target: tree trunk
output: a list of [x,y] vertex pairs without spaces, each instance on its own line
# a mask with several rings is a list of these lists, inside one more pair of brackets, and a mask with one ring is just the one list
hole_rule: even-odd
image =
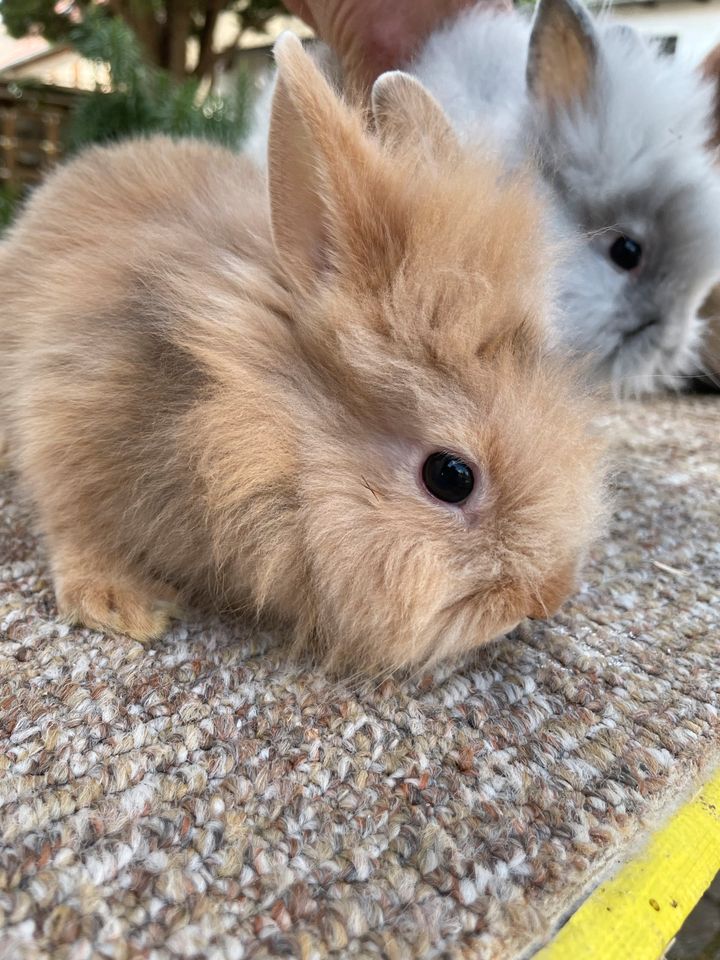
[[166,19],[163,42],[163,61],[162,65],[170,74],[174,80],[180,82],[186,78],[186,68],[187,46],[191,25],[191,19],[190,0],[168,0],[166,7]]
[[160,64],[162,55],[162,41],[163,25],[157,21],[151,12],[137,4],[123,0],[109,0],[109,6],[114,15],[118,16],[128,24],[136,35],[140,44],[149,60],[153,63]]
[[[195,76],[202,80],[209,76],[212,85],[214,70],[216,61],[213,44],[215,31],[219,15],[223,5],[223,0],[207,0],[203,26],[199,36],[199,46],[197,63],[194,69]],[[238,14],[239,19],[242,14]]]

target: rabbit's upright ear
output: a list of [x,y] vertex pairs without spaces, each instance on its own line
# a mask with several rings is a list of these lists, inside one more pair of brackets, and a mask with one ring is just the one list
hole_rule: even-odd
[[530,93],[534,100],[546,108],[552,116],[576,103],[586,101],[593,87],[598,56],[597,36],[590,15],[578,0],[539,0],[531,32],[527,66],[527,82]]
[[393,71],[382,74],[375,82],[371,92],[372,112],[376,127],[384,143],[391,147],[411,143],[416,145],[429,156],[447,156],[458,148],[458,140],[441,106],[417,79],[401,71]]
[[393,202],[384,189],[380,150],[366,133],[360,116],[343,103],[295,36],[286,33],[275,44],[275,56],[278,66],[278,78],[272,106],[268,156],[271,220],[274,242],[282,266],[290,280],[303,291],[311,290],[321,277],[333,273],[355,278],[363,276],[370,284],[383,256],[386,263],[399,234],[397,220],[393,221]]

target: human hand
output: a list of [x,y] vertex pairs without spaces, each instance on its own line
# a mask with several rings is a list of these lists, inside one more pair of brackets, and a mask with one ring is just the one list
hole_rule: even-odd
[[[348,74],[360,85],[370,85],[381,72],[401,66],[409,61],[432,31],[445,19],[474,4],[477,0],[285,0],[287,8],[311,26],[319,37],[335,50]],[[485,0],[501,8],[509,7],[509,0]]]

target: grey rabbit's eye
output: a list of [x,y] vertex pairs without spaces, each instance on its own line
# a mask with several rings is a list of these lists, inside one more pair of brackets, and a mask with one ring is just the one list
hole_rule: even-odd
[[422,480],[427,490],[437,499],[443,502],[454,504],[462,503],[469,497],[474,487],[475,479],[471,467],[456,455],[441,452],[437,452],[430,455],[425,462],[422,471]]
[[638,267],[642,256],[642,247],[638,242],[627,236],[622,235],[613,242],[609,249],[609,253],[610,257],[617,266],[626,271],[631,271]]

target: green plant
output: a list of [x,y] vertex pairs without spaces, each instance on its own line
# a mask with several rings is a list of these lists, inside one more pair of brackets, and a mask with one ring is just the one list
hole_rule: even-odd
[[168,73],[148,63],[133,32],[123,20],[89,13],[84,21],[76,26],[71,36],[72,44],[87,59],[107,64],[110,78],[110,91],[97,89],[79,100],[73,111],[67,134],[67,146],[72,151],[89,144],[121,139],[128,136],[155,133],[204,138],[232,145],[238,142],[245,130],[250,85],[244,73],[239,76],[235,91],[231,95],[201,94],[200,81],[195,77],[176,84]]
[[21,197],[21,193],[20,189],[9,184],[0,184],[0,233],[5,230],[12,220],[20,203]]

